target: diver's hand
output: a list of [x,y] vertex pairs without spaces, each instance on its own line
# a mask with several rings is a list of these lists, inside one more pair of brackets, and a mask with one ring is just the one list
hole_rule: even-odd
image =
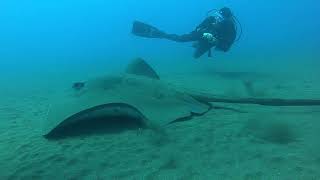
[[208,33],[203,33],[203,38],[207,40],[208,42],[213,44],[214,43],[215,43],[217,39],[212,35],[214,34]]

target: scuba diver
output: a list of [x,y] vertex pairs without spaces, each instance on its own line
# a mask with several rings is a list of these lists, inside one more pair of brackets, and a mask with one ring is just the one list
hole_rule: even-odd
[[[194,58],[200,58],[204,53],[208,52],[208,57],[211,57],[211,49],[213,48],[220,51],[227,52],[231,47],[234,42],[240,39],[240,37],[237,38],[237,23],[241,26],[241,25],[237,19],[233,14],[230,8],[224,7],[219,10],[214,9],[207,12],[207,17],[201,24],[196,27],[196,29],[188,34],[180,35],[172,34],[168,34],[150,25],[138,21],[134,21],[132,29],[132,33],[137,36],[148,38],[155,38],[166,39],[178,42],[195,42],[192,46],[196,49],[194,54]],[[214,12],[214,15],[210,15],[210,14]],[[242,29],[240,34],[241,36]]]

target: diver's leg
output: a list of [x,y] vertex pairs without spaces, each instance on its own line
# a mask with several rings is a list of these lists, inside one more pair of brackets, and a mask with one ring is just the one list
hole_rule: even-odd
[[190,32],[192,33],[181,35],[171,34],[167,34],[163,37],[166,39],[178,42],[188,42],[197,41],[198,39],[198,37],[196,33],[194,32]]
[[155,27],[145,23],[138,21],[134,21],[133,24],[132,28],[132,32],[134,35],[149,38],[155,38],[166,39],[178,42],[184,42],[197,41],[198,39],[198,33],[195,31],[192,32],[188,34],[180,35],[172,34],[168,34],[163,31],[162,31]]

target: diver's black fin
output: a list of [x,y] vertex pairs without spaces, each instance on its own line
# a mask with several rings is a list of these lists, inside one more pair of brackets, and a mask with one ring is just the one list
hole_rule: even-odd
[[158,75],[148,63],[147,65],[147,62],[141,58],[138,58],[134,60],[127,66],[126,73],[135,75],[144,76],[150,78],[159,80],[161,78]]
[[165,37],[165,33],[156,28],[152,26],[139,21],[134,21],[133,24],[132,29],[132,33],[135,35],[148,38],[163,38]]

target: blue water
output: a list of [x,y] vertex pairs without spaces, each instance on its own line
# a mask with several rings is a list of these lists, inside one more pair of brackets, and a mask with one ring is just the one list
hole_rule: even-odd
[[[137,2],[132,0],[106,1],[101,0],[83,1],[64,1],[60,0],[52,1],[43,1],[37,0],[29,1],[5,0],[0,2],[0,55],[2,67],[7,65],[16,67],[22,65],[26,65],[32,67],[41,65],[45,66],[53,63],[70,65],[78,63],[97,60],[108,61],[108,63],[119,63],[119,60],[111,59],[128,59],[138,56],[151,58],[162,55],[163,61],[171,57],[184,58],[192,56],[192,50],[189,45],[178,44],[173,42],[158,40],[152,40],[137,38],[130,34],[131,22],[137,19],[154,25],[167,32],[178,33],[187,33],[194,29],[205,17],[205,13],[210,9],[225,6],[231,7],[243,26],[243,35],[241,41],[235,44],[233,51],[234,56],[253,54],[292,53],[293,49],[296,53],[316,53],[318,43],[320,38],[317,34],[320,28],[319,13],[319,3],[311,0],[301,1],[281,1],[271,0],[267,2],[235,1],[211,1],[207,0],[197,1],[192,0],[180,1],[165,0],[161,1],[141,1]],[[222,54],[223,58],[229,54]]]

